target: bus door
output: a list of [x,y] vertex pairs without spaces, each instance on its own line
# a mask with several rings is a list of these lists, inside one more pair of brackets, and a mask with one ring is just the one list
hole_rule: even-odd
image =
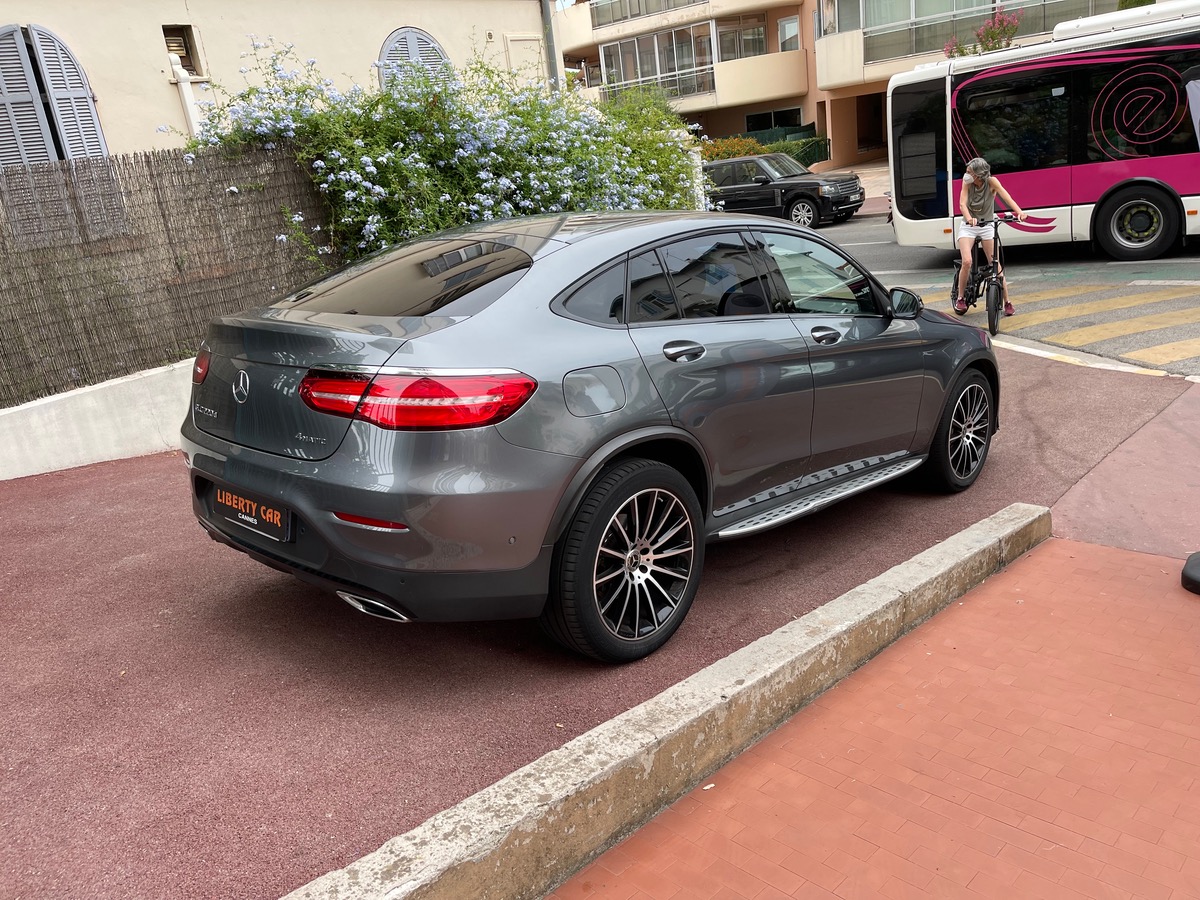
[[1014,243],[1036,242],[1042,234],[1053,240],[1070,241],[1080,225],[1072,220],[1074,197],[1071,144],[1071,67],[1048,67],[1038,71],[1015,73],[1010,65],[980,73],[969,73],[957,80],[950,99],[955,178],[953,184],[952,202],[957,215],[961,176],[969,159],[980,156],[988,161],[992,171],[1019,206],[1029,214],[1028,222],[1015,224],[1004,233],[1004,240]]

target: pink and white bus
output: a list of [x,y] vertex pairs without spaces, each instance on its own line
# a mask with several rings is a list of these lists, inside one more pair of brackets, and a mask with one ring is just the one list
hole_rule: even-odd
[[1030,217],[1005,231],[1007,245],[1093,240],[1112,257],[1124,260],[1152,259],[1200,233],[1200,0],[1169,0],[1152,5],[1059,24],[1048,42],[946,60],[893,76],[887,89],[894,231],[899,244],[951,249],[958,216],[957,199],[966,162],[979,155]]

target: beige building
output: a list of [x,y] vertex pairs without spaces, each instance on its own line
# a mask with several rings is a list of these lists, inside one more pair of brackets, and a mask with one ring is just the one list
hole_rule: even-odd
[[288,0],[128,0],[116,4],[85,0],[7,0],[0,8],[0,166],[179,146],[198,124],[195,101],[206,99],[204,88],[212,82],[234,89],[244,88],[252,41],[292,44],[301,64],[314,57],[317,70],[340,86],[378,84],[378,63],[412,58],[431,66],[443,58],[459,66],[479,54],[495,65],[545,74],[550,0],[346,0],[333,4]]
[[[991,0],[735,0],[578,0],[555,14],[557,41],[567,67],[580,69],[590,91],[600,96],[623,86],[642,83],[660,84],[669,92],[678,111],[714,138],[778,127],[803,127],[830,140],[831,161],[822,167],[842,167],[886,157],[886,87],[891,75],[944,58],[944,47],[952,36],[969,44],[977,27],[1002,4]],[[1007,11],[1021,9],[1020,43],[1046,40],[1056,23],[1116,9],[1117,0],[1012,0]]]

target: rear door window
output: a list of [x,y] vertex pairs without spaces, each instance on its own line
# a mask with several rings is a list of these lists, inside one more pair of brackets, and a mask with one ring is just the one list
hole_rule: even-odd
[[659,251],[665,265],[684,319],[698,319],[740,314],[767,314],[771,312],[763,285],[751,260],[749,250],[739,234],[734,231],[687,238],[664,246]]
[[651,250],[631,259],[629,265],[629,318],[631,322],[652,322],[679,319],[680,314],[667,277],[655,251]]

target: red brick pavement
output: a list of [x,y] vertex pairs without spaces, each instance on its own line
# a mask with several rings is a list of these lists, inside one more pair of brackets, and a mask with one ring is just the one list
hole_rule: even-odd
[[1052,538],[904,637],[550,895],[555,900],[712,900],[796,898],[1101,898],[1200,898],[1200,598],[1180,587],[1178,559]]

